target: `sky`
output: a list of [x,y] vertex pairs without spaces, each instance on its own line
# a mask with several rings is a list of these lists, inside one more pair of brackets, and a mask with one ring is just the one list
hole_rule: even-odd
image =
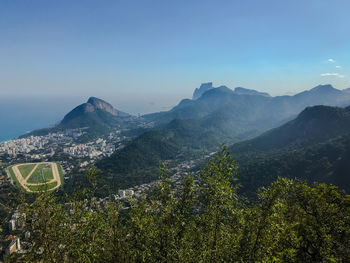
[[99,97],[112,103],[116,108],[132,113],[144,113],[167,109],[183,98],[191,96],[194,89],[204,82],[212,81],[215,86],[224,85],[233,88],[238,86],[268,92],[273,95],[292,94],[322,84],[330,84],[339,89],[350,88],[350,1],[346,0],[239,0],[175,0],[128,0],[124,1],[114,0],[29,0],[0,0],[0,98],[10,101],[20,101],[30,109],[30,101],[46,100],[58,105],[41,113],[54,111],[60,116],[68,109],[87,100],[91,96]]

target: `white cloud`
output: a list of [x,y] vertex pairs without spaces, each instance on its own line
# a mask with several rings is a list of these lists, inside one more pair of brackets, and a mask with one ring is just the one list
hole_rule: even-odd
[[324,77],[327,76],[332,76],[336,77],[343,78],[346,76],[338,73],[323,73],[320,75]]
[[331,58],[330,57],[327,61],[331,63],[335,63],[335,60]]
[[342,67],[338,65],[334,66],[338,69],[342,68]]

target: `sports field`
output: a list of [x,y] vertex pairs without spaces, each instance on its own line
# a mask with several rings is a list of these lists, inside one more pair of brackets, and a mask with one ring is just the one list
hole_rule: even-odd
[[31,171],[32,171],[35,166],[35,164],[31,164],[27,165],[22,165],[18,167],[18,168],[21,173],[21,174],[25,179]]
[[49,164],[41,164],[36,168],[30,177],[27,181],[27,183],[36,183],[34,184],[40,183],[44,183],[54,179],[51,165]]
[[36,192],[52,190],[59,188],[61,186],[62,182],[63,169],[62,169],[61,165],[53,162],[44,162],[40,163],[18,164],[12,166],[8,168],[11,176],[13,180],[19,184],[25,191],[30,192]]

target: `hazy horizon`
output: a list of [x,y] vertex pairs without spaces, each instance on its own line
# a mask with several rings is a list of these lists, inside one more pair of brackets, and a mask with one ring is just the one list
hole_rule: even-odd
[[0,1],[0,109],[0,121],[5,124],[0,131],[0,135],[7,139],[10,133],[17,136],[27,131],[52,125],[61,120],[66,113],[92,96],[104,99],[118,109],[135,115],[167,110],[176,105],[181,99],[191,98],[193,90],[205,82],[213,82],[214,86],[224,85],[230,88],[241,87],[267,92],[273,96],[285,94],[289,95],[310,89],[320,84],[331,84],[338,89],[350,88],[350,43],[348,11],[350,3],[344,0],[329,1],[319,0],[282,2],[276,0],[258,1],[215,1],[211,0],[175,1],[170,2],[157,0],[147,1],[72,1],[64,0],[54,3],[42,0],[26,1]]
[[[0,99],[0,122],[7,124],[0,127],[0,142],[15,138],[25,133],[36,129],[45,128],[57,124],[70,111],[77,106],[87,101],[88,98],[92,96],[98,97],[108,102],[117,109],[128,113],[134,115],[151,113],[161,111],[168,110],[177,105],[182,99],[191,98],[195,88],[199,88],[199,84],[186,94],[148,94],[148,97],[142,96],[134,96],[130,95],[121,97],[104,94],[97,95],[98,92],[89,95],[75,96],[51,96],[47,95],[39,97],[32,95],[23,96],[22,94],[2,96]],[[298,90],[298,92],[287,92],[284,94],[269,94],[273,96],[292,95],[305,90]],[[226,84],[213,83],[214,86],[217,87]],[[316,86],[313,86],[306,89],[309,90]],[[227,87],[233,90],[236,87]],[[265,92],[265,90],[259,90],[257,91]],[[338,87],[331,85],[335,88]]]

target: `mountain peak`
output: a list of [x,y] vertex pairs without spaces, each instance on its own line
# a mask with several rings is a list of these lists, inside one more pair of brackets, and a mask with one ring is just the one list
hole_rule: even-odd
[[315,87],[312,89],[311,90],[311,91],[326,92],[332,91],[336,91],[337,89],[336,90],[333,86],[329,84],[324,84],[326,85],[319,85]]
[[295,119],[288,122],[279,127],[270,130],[253,139],[243,142],[238,143],[233,146],[234,152],[261,151],[267,151],[285,148],[297,144],[303,144],[305,145],[320,142],[346,134],[350,133],[350,109],[344,108],[320,105],[310,107],[306,107]]
[[248,89],[240,87],[236,87],[234,90],[234,91],[236,94],[245,95],[258,95],[262,96],[269,97],[271,96],[267,93],[263,92],[261,92],[251,89]]
[[348,117],[349,113],[349,109],[347,108],[334,107],[330,106],[322,105],[317,105],[315,106],[310,106],[305,108],[298,116],[296,120],[301,121],[309,121],[315,119],[326,121],[328,121],[328,122],[337,118],[340,116],[347,115]]
[[109,114],[116,117],[122,117],[129,116],[128,114],[117,110],[110,104],[107,102],[101,99],[94,97],[90,97],[87,102],[80,105],[75,108],[67,114],[61,122],[61,124],[65,124],[72,121],[73,120],[79,118],[83,118],[85,122],[85,120],[90,118],[92,118],[85,114],[96,113],[100,116],[102,112],[102,114]]
[[212,82],[207,82],[209,83],[202,83],[199,89],[197,87],[195,90],[193,94],[193,95],[192,99],[195,100],[201,97],[205,92],[214,88]]
[[89,98],[87,101],[87,103],[94,104],[94,102],[98,101],[102,101],[105,102],[105,101],[96,97],[92,97],[94,96],[90,97]]
[[96,109],[104,110],[104,111],[108,112],[113,115],[118,115],[118,111],[115,109],[114,109],[112,105],[105,101],[101,99],[94,97],[90,97],[87,102],[87,104],[91,104]]

